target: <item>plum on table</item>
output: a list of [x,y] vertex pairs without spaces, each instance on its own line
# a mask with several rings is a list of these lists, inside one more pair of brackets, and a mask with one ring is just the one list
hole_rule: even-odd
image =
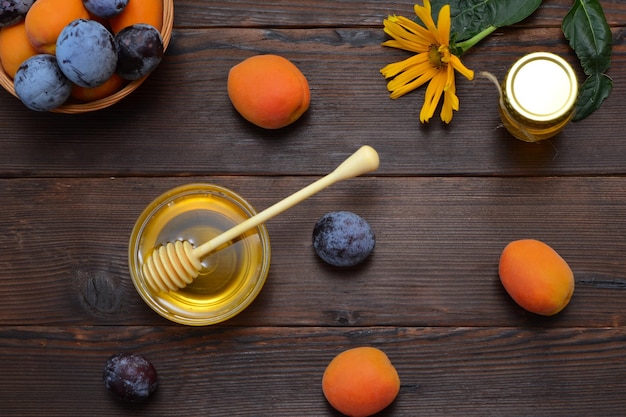
[[141,354],[123,352],[112,355],[107,361],[105,365],[103,377],[106,388],[118,398],[125,401],[134,402],[140,402],[144,401],[157,389],[158,383],[156,370],[153,364]]
[[334,211],[326,214],[317,221],[313,230],[313,247],[320,258],[331,265],[342,267],[348,267],[357,265],[366,259],[375,248],[375,235],[369,224],[361,217],[349,211]]

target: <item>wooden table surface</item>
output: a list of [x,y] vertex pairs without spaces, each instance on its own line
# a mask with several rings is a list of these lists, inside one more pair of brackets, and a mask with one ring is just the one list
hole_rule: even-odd
[[[408,56],[407,52],[383,47],[382,20],[389,14],[412,16],[412,1],[348,0],[246,1],[176,0],[173,37],[162,64],[135,93],[114,106],[95,113],[68,115],[32,112],[7,93],[0,94],[0,249],[0,416],[339,416],[322,397],[321,378],[328,361],[344,349],[366,345],[383,349],[397,368],[402,382],[398,399],[380,416],[617,416],[626,414],[626,101],[625,3],[621,0],[601,1],[614,34],[612,67],[613,91],[599,111],[583,121],[571,124],[555,139],[532,145],[512,138],[499,123],[496,89],[485,79],[456,79],[461,106],[450,125],[439,122],[437,113],[429,125],[419,124],[424,88],[391,101],[379,68]],[[267,223],[272,245],[272,265],[264,290],[247,310],[221,325],[193,327],[172,323],[150,310],[135,290],[128,272],[127,251],[131,228],[145,206],[164,191],[189,182],[212,182],[236,190],[260,210],[327,173],[352,152],[366,143],[380,152],[379,171],[335,185]],[[299,67],[311,83],[311,107],[302,119],[286,129],[271,132],[250,125],[233,110],[225,90],[229,68],[247,57],[264,53],[284,55]],[[576,290],[568,308],[548,319],[525,312],[508,297],[497,278],[498,255],[509,241],[529,237],[546,241],[566,259],[575,273]],[[543,50],[563,55],[580,72],[578,61],[563,37],[560,24],[572,1],[547,0],[532,17],[516,27],[499,30],[464,56],[465,64],[477,72],[489,71],[501,79],[510,65],[524,53]],[[377,247],[369,260],[357,268],[341,270],[325,265],[314,253],[310,236],[317,218],[332,210],[351,210],[368,220],[377,235]],[[101,376],[106,358],[122,350],[145,354],[158,369],[160,385],[154,397],[140,407],[123,404],[107,393]]]

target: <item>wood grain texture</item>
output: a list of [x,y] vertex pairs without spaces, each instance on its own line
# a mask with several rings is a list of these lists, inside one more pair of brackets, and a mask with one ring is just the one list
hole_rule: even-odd
[[[348,29],[177,29],[164,62],[138,91],[120,103],[102,111],[81,115],[34,114],[10,95],[0,95],[0,121],[11,134],[3,136],[3,151],[0,155],[0,175],[10,177],[114,176],[236,174],[322,174],[332,169],[332,154],[346,155],[365,143],[381,151],[380,175],[597,175],[626,173],[626,145],[614,123],[626,110],[621,99],[626,93],[622,78],[626,78],[624,56],[626,52],[617,29],[611,77],[615,80],[614,90],[599,112],[582,121],[569,125],[559,137],[531,146],[511,138],[499,121],[496,89],[486,78],[457,79],[461,107],[450,126],[440,123],[437,114],[429,125],[419,124],[419,112],[423,99],[423,88],[396,100],[389,100],[385,81],[378,70],[388,63],[406,58],[409,54],[379,45],[385,39],[381,28]],[[252,126],[237,114],[227,97],[226,84],[229,68],[250,55],[272,52],[293,59],[310,81],[311,108],[298,123],[279,131],[268,131]],[[477,72],[488,71],[502,79],[508,67],[521,55],[536,50],[539,43],[543,49],[558,53],[577,65],[558,28],[510,29],[500,36],[494,35],[465,57],[466,64]]]
[[[227,2],[198,0],[176,1],[176,26],[211,27],[259,27],[291,27],[295,26],[326,27],[345,27],[380,26],[382,19],[390,14],[412,16],[413,6],[416,2],[404,0],[391,2],[382,2],[375,0],[345,0],[337,1],[327,0],[290,2],[280,1],[266,1],[232,0]],[[540,9],[518,26],[559,26],[563,17],[572,5],[571,0],[544,0]],[[600,1],[610,25],[622,25],[626,14],[626,5],[619,0]]]
[[[570,307],[556,318],[537,322],[552,327],[575,326],[606,327],[626,323],[623,300],[626,289],[626,243],[623,238],[626,215],[626,184],[621,177],[509,178],[392,178],[369,176],[336,184],[267,223],[272,246],[272,267],[263,292],[249,310],[231,320],[233,324],[251,326],[342,326],[346,325],[461,326],[510,326],[535,320],[513,304],[499,284],[497,266],[500,252],[510,240],[532,237],[548,242],[570,263],[579,284]],[[9,295],[0,306],[0,316],[4,324],[140,325],[166,323],[143,304],[130,279],[127,260],[128,242],[132,227],[142,210],[154,197],[170,188],[189,182],[210,182],[225,186],[245,196],[259,210],[314,181],[317,177],[236,177],[219,177],[33,180],[0,180],[0,190],[4,203],[0,211],[0,228],[6,233],[2,243],[0,293]],[[313,252],[311,235],[316,219],[331,210],[352,210],[369,221],[377,236],[376,251],[363,266],[348,271],[327,266]]]
[[[464,328],[416,328],[390,327],[362,328],[270,327],[240,328],[221,326],[205,328],[161,327],[129,327],[114,330],[106,327],[0,327],[0,365],[4,373],[1,382],[4,415],[34,416],[135,415],[178,416],[182,415],[241,416],[340,416],[326,403],[321,391],[321,375],[333,356],[350,346],[369,345],[384,349],[396,367],[402,381],[398,399],[379,416],[437,416],[462,414],[468,416],[538,415],[560,416],[585,415],[608,416],[626,405],[623,395],[626,333],[623,328],[601,329]],[[104,389],[102,374],[105,361],[120,345],[143,354],[156,364],[161,383],[154,397],[141,406],[121,404]],[[50,402],[32,401],[34,394]]]
[[[448,127],[435,116],[428,126],[418,123],[424,89],[391,101],[379,68],[409,56],[406,52],[383,47],[382,20],[389,14],[411,15],[414,2],[275,0],[176,0],[173,38],[162,64],[135,93],[106,110],[77,116],[32,112],[8,94],[0,94],[0,381],[0,415],[10,417],[50,416],[222,416],[226,417],[339,416],[322,397],[321,376],[328,362],[341,350],[367,344],[387,352],[403,380],[399,397],[380,417],[450,416],[617,417],[626,409],[626,231],[625,55],[626,3],[620,0],[601,1],[615,38],[610,74],[615,88],[600,110],[584,121],[569,125],[557,138],[531,145],[512,138],[500,125],[495,87],[483,78],[456,81],[461,107]],[[321,177],[364,143],[379,150],[381,163],[377,172],[337,184],[266,223],[272,244],[272,265],[264,290],[247,310],[220,326],[188,327],[171,323],[151,310],[135,292],[128,270],[128,242],[133,224],[145,206],[161,193],[188,182],[211,182],[233,189],[260,210]],[[310,80],[312,106],[302,119],[286,129],[268,131],[251,126],[234,111],[225,90],[229,68],[250,55],[275,52],[292,60]],[[498,282],[497,265],[500,252],[510,240],[529,237],[541,239],[553,247],[571,264],[577,287],[570,305],[558,316],[547,318],[526,313],[511,300]],[[468,67],[501,77],[520,55],[542,49],[563,55],[583,76],[559,26],[572,1],[547,0],[532,17],[513,27],[499,30],[462,58]],[[329,267],[317,258],[310,242],[313,225],[320,216],[331,210],[351,210],[368,220],[377,235],[376,251],[362,266],[347,270]],[[122,350],[145,354],[158,368],[160,383],[156,396],[140,406],[119,403],[106,390],[101,377],[106,358]]]

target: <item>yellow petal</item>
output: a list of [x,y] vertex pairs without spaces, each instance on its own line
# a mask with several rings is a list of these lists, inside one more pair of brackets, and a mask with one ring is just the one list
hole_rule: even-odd
[[441,112],[440,116],[442,121],[449,124],[452,119],[454,111],[459,109],[459,101],[456,95],[456,89],[454,77],[454,70],[452,66],[448,66],[447,72],[447,76],[446,85],[443,92],[444,98]]
[[444,99],[440,116],[442,121],[446,123],[450,123],[453,117],[453,111],[459,110],[459,101],[457,96],[449,90],[444,92]]
[[416,15],[424,24],[427,30],[432,33],[436,33],[436,27],[432,15],[430,2],[428,0],[424,0],[424,6],[420,6],[416,4],[414,7],[414,11]]
[[457,71],[468,79],[473,81],[474,75],[474,71],[471,70],[464,66],[460,59],[455,55],[451,55],[450,60],[450,65]]
[[[434,35],[413,21],[401,16],[391,16],[383,21],[384,29],[385,33],[386,33],[397,41],[402,42],[406,45],[416,44],[406,49],[415,52],[422,52],[432,44],[435,40]],[[405,50],[404,46],[400,48]]]
[[434,68],[430,68],[428,71],[420,73],[415,73],[420,75],[416,77],[408,77],[408,80],[400,80],[396,77],[387,84],[387,89],[391,92],[390,97],[393,99],[400,97],[407,93],[408,93],[425,84],[432,79],[437,72]]
[[421,54],[414,55],[402,61],[397,62],[386,65],[381,71],[385,78],[389,78],[394,76],[415,66],[422,65],[425,63],[428,63],[428,56],[423,53],[419,53]]
[[436,32],[438,41],[441,45],[449,45],[450,41],[451,20],[450,15],[450,6],[447,4],[441,8],[439,12],[438,23],[437,25],[438,29]]
[[418,53],[424,52],[424,50],[428,47],[424,44],[420,44],[415,42],[408,41],[403,39],[396,39],[392,40],[388,40],[382,43],[383,46],[391,47],[408,51]]
[[446,74],[446,83],[445,81],[444,91],[446,91],[450,90],[454,91],[456,90],[455,85],[455,78],[454,69],[452,65],[448,65],[445,70]]
[[420,113],[420,121],[423,123],[428,122],[433,115],[443,92],[447,77],[445,71],[440,71],[433,77],[428,86],[426,91],[424,103]]

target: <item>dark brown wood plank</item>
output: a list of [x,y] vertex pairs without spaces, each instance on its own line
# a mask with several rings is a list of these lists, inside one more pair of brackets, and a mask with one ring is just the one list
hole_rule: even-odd
[[[332,168],[331,154],[348,152],[365,143],[380,149],[383,161],[380,175],[568,175],[626,173],[626,146],[621,129],[614,123],[626,111],[621,97],[625,95],[624,79],[626,47],[619,38],[616,44],[610,74],[615,80],[615,89],[600,110],[586,120],[568,126],[558,138],[538,144],[527,144],[512,138],[502,127],[498,116],[496,88],[488,81],[478,76],[475,81],[457,80],[461,107],[448,127],[435,118],[429,125],[421,125],[418,119],[424,88],[397,100],[389,100],[384,80],[378,72],[385,64],[405,58],[407,53],[380,46],[385,36],[380,29],[316,29],[296,30],[217,29],[177,31],[165,61],[143,86],[131,96],[109,109],[84,115],[41,114],[30,111],[8,94],[0,95],[0,123],[3,127],[3,151],[0,155],[0,176],[98,176],[266,173],[285,174],[322,174]],[[245,57],[261,53],[278,53],[292,59],[308,77],[312,92],[311,108],[299,122],[281,131],[268,131],[254,127],[235,112],[227,96],[226,85],[228,70]],[[502,79],[508,66],[523,54],[537,49],[537,45],[575,60],[557,29],[518,29],[491,38],[466,58],[466,64],[477,71],[489,71]]]
[[[138,415],[155,416],[205,415],[218,416],[339,416],[326,402],[321,391],[321,377],[329,361],[338,353],[350,347],[369,345],[384,349],[397,369],[401,379],[400,393],[392,406],[379,415],[399,417],[460,415],[481,417],[510,415],[564,417],[615,416],[626,406],[623,394],[626,384],[626,330],[622,328],[589,329],[577,328],[543,330],[530,328],[350,328],[231,328],[133,327],[121,328],[99,327],[29,327],[0,327],[0,370],[0,398],[5,416],[33,416]],[[123,349],[142,353],[154,363],[160,378],[160,385],[154,397],[141,406],[125,406],[108,394],[101,379],[107,357]]]
[[[221,27],[226,26],[257,27],[291,27],[295,26],[314,27],[347,27],[380,26],[383,19],[390,14],[413,16],[413,5],[422,1],[406,1],[382,2],[375,0],[309,1],[287,2],[238,0],[225,2],[200,0],[175,1],[175,25],[187,27]],[[572,5],[571,0],[546,0],[532,16],[520,24],[524,26],[560,26],[563,17]],[[619,0],[602,0],[601,3],[610,25],[622,26],[626,20],[626,5]]]
[[[577,326],[623,326],[626,319],[623,301],[626,284],[625,242],[623,236],[626,213],[626,183],[622,177],[573,178],[391,178],[368,177],[350,180],[336,185],[267,222],[272,244],[272,267],[263,292],[248,310],[232,320],[232,325],[273,326],[368,326],[389,325],[412,326],[515,326],[521,324],[552,327]],[[0,256],[0,293],[5,295],[0,307],[0,324],[86,325],[90,324],[141,325],[169,323],[145,306],[131,284],[127,263],[128,241],[133,224],[145,206],[161,193],[174,186],[197,181],[213,182],[234,189],[260,210],[313,181],[315,177],[197,177],[191,178],[2,180],[0,186],[3,204],[0,210],[0,228],[4,234]],[[523,312],[502,289],[496,272],[500,252],[510,240],[535,237],[552,245],[570,263],[579,284],[570,306],[555,319],[539,319]],[[352,210],[369,221],[377,235],[377,247],[370,260],[360,267],[346,271],[331,268],[319,260],[312,249],[311,234],[314,223],[323,213],[334,210]]]

